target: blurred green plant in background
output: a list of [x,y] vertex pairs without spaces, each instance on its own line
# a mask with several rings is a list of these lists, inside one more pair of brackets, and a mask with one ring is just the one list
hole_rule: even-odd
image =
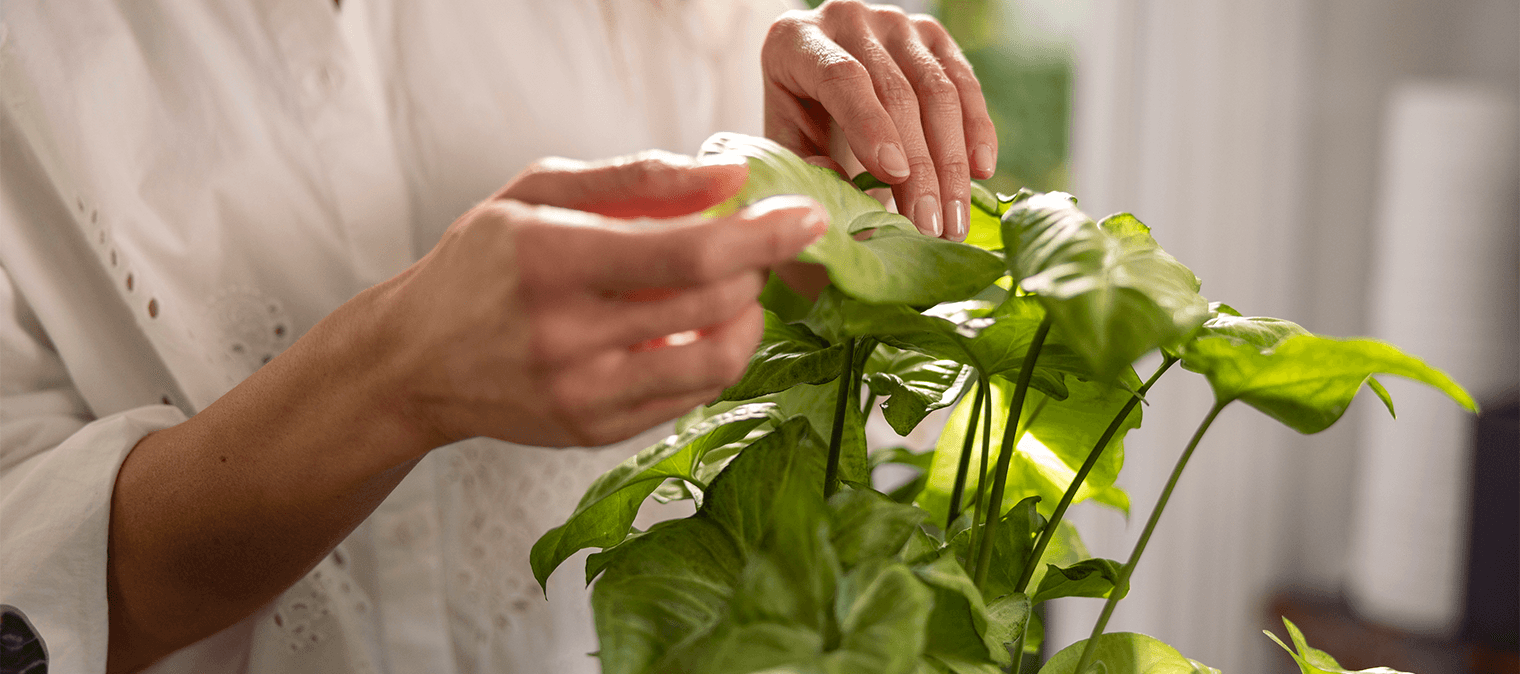
[[1008,194],[1023,186],[1039,191],[1067,189],[1068,132],[1072,71],[1071,56],[1057,36],[1046,35],[1038,44],[1022,44],[1020,38],[1039,30],[1026,19],[1037,11],[1039,3],[1010,0],[940,0],[932,10],[955,38],[976,70],[1000,141],[997,176],[987,182],[989,187]]
[[[930,0],[926,9],[943,23],[962,48],[980,80],[999,139],[998,175],[985,183],[995,191],[1011,193],[1024,186],[1042,192],[1067,189],[1068,143],[1073,64],[1069,47],[1071,34],[1064,26],[1087,3],[1062,0]],[[924,11],[926,2],[896,1],[910,11]],[[808,0],[810,5],[818,6],[823,0]]]

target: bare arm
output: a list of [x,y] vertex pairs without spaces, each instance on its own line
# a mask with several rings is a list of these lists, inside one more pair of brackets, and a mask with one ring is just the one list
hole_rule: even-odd
[[[793,257],[823,231],[822,210],[806,200],[781,198],[715,221],[689,217],[660,222],[615,219],[639,214],[668,217],[697,212],[734,194],[746,175],[743,164],[701,165],[665,155],[593,165],[558,160],[529,170],[496,196],[460,218],[432,252],[402,274],[356,296],[239,386],[192,419],[144,438],[128,456],[118,476],[112,504],[108,574],[111,671],[133,671],[242,619],[295,583],[369,514],[431,448],[480,435],[539,445],[599,445],[630,436],[713,397],[741,373],[762,329],[757,297],[766,268]],[[701,329],[705,337],[689,344],[658,349],[636,348],[669,334]]]

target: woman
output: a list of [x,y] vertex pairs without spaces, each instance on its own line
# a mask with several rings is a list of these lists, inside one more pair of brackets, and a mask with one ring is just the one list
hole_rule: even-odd
[[[760,332],[756,297],[765,269],[790,259],[822,230],[822,212],[808,200],[778,198],[716,221],[691,215],[734,194],[745,178],[744,165],[653,154],[600,162],[533,159],[551,154],[588,159],[657,148],[690,152],[713,130],[761,131],[803,154],[849,154],[886,181],[925,234],[964,237],[969,174],[990,175],[997,146],[974,76],[942,28],[928,19],[851,1],[784,15],[768,2],[391,2],[385,0],[135,3],[8,2],[0,51],[4,182],[0,192],[4,438],[0,451],[0,595],[8,637],[38,636],[53,672],[579,671],[594,668],[584,599],[567,579],[547,604],[527,572],[528,545],[569,510],[587,480],[653,436],[634,437],[623,451],[567,452],[525,447],[599,445],[631,437],[707,399],[738,375]],[[702,339],[674,347],[661,336],[701,329]]]

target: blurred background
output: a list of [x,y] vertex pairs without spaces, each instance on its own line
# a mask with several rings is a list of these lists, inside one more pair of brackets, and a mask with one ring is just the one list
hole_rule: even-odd
[[[1320,334],[1386,338],[1449,373],[1478,397],[1485,414],[1475,419],[1436,394],[1388,381],[1401,412],[1396,422],[1374,400],[1359,399],[1339,425],[1317,436],[1301,436],[1241,405],[1227,409],[1194,458],[1109,629],[1152,633],[1191,657],[1233,674],[1296,672],[1291,660],[1260,633],[1287,615],[1351,670],[1381,665],[1427,674],[1520,672],[1516,657],[1520,496],[1516,401],[1520,380],[1520,180],[1516,109],[1520,94],[1520,1],[1504,0],[947,0],[899,3],[938,15],[966,49],[984,86],[1000,136],[998,191],[1068,189],[1093,216],[1128,210],[1152,227],[1159,242],[1206,281],[1202,293],[1251,314],[1289,318]],[[1073,515],[1095,555],[1124,560],[1187,437],[1213,400],[1201,378],[1183,374],[1160,382],[1120,479],[1135,503],[1133,518],[1083,505]],[[1101,601],[1065,599],[1047,615],[1049,653],[1088,635]]]

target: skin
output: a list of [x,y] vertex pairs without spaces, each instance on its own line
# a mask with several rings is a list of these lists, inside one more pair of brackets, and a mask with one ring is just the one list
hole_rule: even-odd
[[[897,207],[925,234],[963,241],[969,224],[970,178],[989,179],[995,170],[998,142],[981,90],[970,65],[941,24],[926,15],[908,15],[895,6],[873,6],[850,0],[831,0],[815,10],[789,12],[772,25],[761,54],[765,78],[765,135],[803,156],[829,154],[840,131],[851,155],[868,171],[892,186]],[[847,157],[833,156],[843,164],[851,165]]]
[[[434,448],[479,435],[540,446],[595,446],[625,439],[712,399],[740,376],[763,331],[757,296],[771,267],[801,291],[814,295],[828,279],[820,269],[790,262],[827,227],[819,205],[798,197],[775,197],[720,219],[695,215],[735,194],[748,175],[744,163],[651,153],[596,163],[542,160],[455,222],[432,252],[399,275],[353,297],[239,386],[182,424],[148,435],[127,455],[113,491],[107,572],[110,629],[108,672],[133,672],[247,617],[303,577],[378,506],[419,460]],[[928,195],[946,204],[969,204],[967,147],[978,176],[990,175],[997,145],[974,79],[941,27],[916,17],[836,0],[813,12],[787,14],[770,32],[764,50],[767,134],[803,154],[826,155],[831,116],[867,169],[893,183],[898,204]],[[931,223],[954,219],[936,212],[909,213],[925,232],[942,235]],[[882,147],[900,147],[906,173],[885,170]],[[874,44],[907,66],[852,56]],[[809,160],[839,170],[835,160],[820,155]],[[953,96],[935,76],[955,84]]]

